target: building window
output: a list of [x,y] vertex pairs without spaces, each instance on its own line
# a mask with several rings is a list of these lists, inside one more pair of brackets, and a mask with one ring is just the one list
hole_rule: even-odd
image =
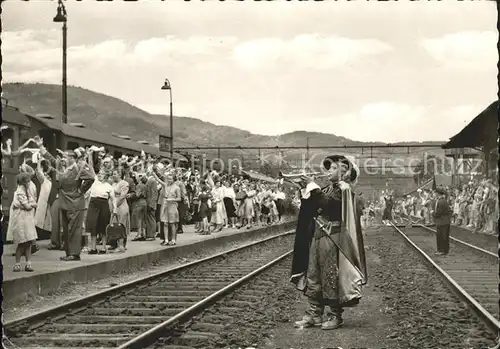
[[68,141],[67,144],[67,149],[65,150],[74,150],[78,148],[79,147],[79,143],[72,141]]

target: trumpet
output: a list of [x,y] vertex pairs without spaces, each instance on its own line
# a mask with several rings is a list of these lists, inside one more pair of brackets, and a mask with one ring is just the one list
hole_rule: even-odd
[[304,179],[313,177],[314,178],[321,178],[326,177],[329,175],[324,173],[319,172],[315,172],[305,173],[306,172],[295,174],[286,174],[282,172],[279,173],[279,178],[283,178],[283,179],[293,183],[299,183],[304,180]]

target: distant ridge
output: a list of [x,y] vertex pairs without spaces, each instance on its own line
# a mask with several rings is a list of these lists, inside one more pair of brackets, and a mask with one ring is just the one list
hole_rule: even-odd
[[[154,145],[158,143],[158,134],[169,135],[169,119],[166,115],[151,114],[117,98],[85,89],[80,87],[68,86],[68,117],[70,122],[83,123],[86,127],[105,133],[117,133],[130,136],[134,141],[145,140]],[[255,134],[233,127],[215,124],[192,117],[185,117],[175,116],[174,121],[174,147],[213,146],[262,146],[266,147],[305,146],[307,137],[311,146],[329,145],[344,146],[375,144],[386,144],[381,142],[374,142],[370,143],[354,141],[342,136],[317,132],[297,131],[277,136],[267,136]],[[60,104],[60,85],[36,83],[32,84],[22,83],[4,83],[3,88],[3,97],[9,100],[9,104],[28,114],[50,114],[56,119],[61,117]],[[221,155],[228,156],[236,156],[254,160],[258,151],[228,150]],[[297,150],[286,150],[286,158],[299,158],[303,151]],[[400,145],[420,144],[423,142],[399,142]],[[387,150],[373,150],[373,154],[386,154]],[[207,156],[217,156],[217,151],[206,151]],[[333,150],[315,150],[315,152],[327,154]],[[418,156],[418,149],[413,149],[412,153]],[[424,142],[439,145],[443,142]]]

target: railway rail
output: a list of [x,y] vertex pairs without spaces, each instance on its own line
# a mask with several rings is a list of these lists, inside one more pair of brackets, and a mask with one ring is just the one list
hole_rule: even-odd
[[[238,328],[237,334],[247,329],[249,312],[253,313],[263,306],[259,304],[283,283],[283,275],[289,275],[291,256],[287,256],[244,286],[236,290],[232,294],[213,305],[204,309],[202,313],[190,319],[182,325],[158,338],[148,349],[189,349],[200,348],[231,347],[231,343],[237,347],[246,347],[241,345],[241,336],[234,337],[234,328]],[[242,316],[246,317],[243,321]]]
[[[461,226],[451,225],[450,230],[450,239],[453,240],[452,237],[460,244],[464,242],[468,243],[486,250],[491,252],[497,254],[499,249],[498,237],[496,235],[492,235],[480,233],[476,233],[466,228]],[[412,216],[412,220],[413,224],[421,225],[422,219],[421,217]],[[403,222],[408,220],[408,216],[403,217],[402,214],[398,219],[403,221]],[[425,226],[429,228],[435,227],[435,224],[430,224]]]
[[[6,334],[12,343],[11,347],[27,349],[112,348],[128,349],[144,348],[161,338],[178,338],[179,336],[171,335],[180,324],[185,323],[211,306],[216,302],[272,267],[277,265],[291,255],[294,230],[284,233],[200,260],[94,294],[36,314],[4,324]],[[255,301],[255,293],[246,297],[244,292],[242,301]],[[260,283],[261,289],[270,282],[265,280]],[[216,325],[212,324],[211,329],[217,329]],[[196,336],[204,338],[202,332]],[[171,349],[179,346],[166,346]],[[232,311],[230,306],[226,311]]]
[[452,246],[448,255],[431,258],[435,251],[436,242],[434,229],[421,225],[412,225],[402,229],[396,225],[391,223],[396,232],[403,237],[416,253],[429,265],[431,269],[439,275],[447,285],[487,326],[494,335],[498,335],[500,330],[500,322],[498,318],[499,309],[498,286],[498,256],[492,252],[455,238],[451,237]]

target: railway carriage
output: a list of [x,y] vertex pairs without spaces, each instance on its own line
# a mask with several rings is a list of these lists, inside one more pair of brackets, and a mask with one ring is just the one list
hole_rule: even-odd
[[[17,108],[2,104],[2,143],[8,139],[12,139],[12,149],[16,149],[29,139],[37,135],[43,138],[46,147],[52,154],[56,154],[56,149],[72,149],[94,145],[102,146],[116,158],[126,155],[133,156],[140,155],[142,151],[150,155],[170,160],[170,154],[159,150],[158,148],[148,144],[136,142],[125,136],[104,134],[88,128],[81,124],[62,124],[49,115],[40,115],[34,116],[23,113]],[[16,175],[23,160],[22,156],[2,157],[2,211],[4,219],[2,223],[3,231],[6,233],[10,206],[16,186]],[[189,161],[182,155],[174,153],[174,161],[184,165]]]

